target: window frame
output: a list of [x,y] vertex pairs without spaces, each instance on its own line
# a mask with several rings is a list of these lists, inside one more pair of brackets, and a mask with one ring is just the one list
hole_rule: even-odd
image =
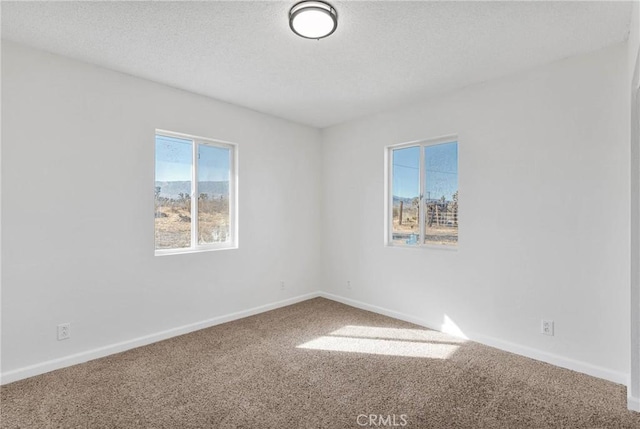
[[[191,230],[191,247],[166,249],[155,249],[155,217],[154,221],[154,255],[159,256],[202,252],[218,250],[237,249],[239,244],[238,231],[238,144],[230,142],[160,129],[156,129],[154,136],[154,166],[156,162],[155,141],[157,136],[190,140],[192,144],[191,173],[191,220],[190,224]],[[229,230],[230,238],[228,242],[220,243],[198,244],[198,201],[199,197],[198,186],[198,149],[199,145],[222,148],[231,150],[229,164],[230,168],[229,181]],[[155,187],[155,171],[154,167],[154,185]]]
[[[426,214],[425,199],[426,174],[425,167],[425,148],[431,146],[449,143],[456,143],[458,146],[458,193],[459,191],[459,152],[460,142],[457,134],[452,134],[444,136],[385,146],[385,188],[384,243],[385,247],[409,248],[424,249],[436,249],[448,251],[457,251],[459,247],[459,234],[458,240],[455,245],[450,245],[430,243],[424,243]],[[410,148],[413,147],[420,147],[419,164],[419,236],[417,244],[401,244],[393,242],[393,151],[400,149]]]

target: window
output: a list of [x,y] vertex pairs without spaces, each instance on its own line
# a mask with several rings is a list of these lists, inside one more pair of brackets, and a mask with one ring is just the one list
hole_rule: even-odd
[[458,144],[455,138],[447,138],[397,146],[387,147],[388,162],[387,241],[388,245],[418,246],[423,245],[441,245],[451,247],[457,246],[458,238]]
[[155,254],[168,254],[204,250],[236,247],[237,234],[236,229],[236,170],[235,166],[236,154],[236,145],[163,131],[157,131],[155,138]]

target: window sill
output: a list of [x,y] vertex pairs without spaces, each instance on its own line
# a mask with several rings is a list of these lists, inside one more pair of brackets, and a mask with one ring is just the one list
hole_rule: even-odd
[[419,245],[397,244],[387,243],[384,248],[414,249],[431,250],[440,250],[450,252],[457,252],[459,248],[458,246],[438,245],[427,244]]
[[215,251],[228,250],[234,250],[239,249],[237,245],[228,245],[223,246],[219,246],[203,247],[195,248],[173,249],[165,249],[155,250],[154,256],[164,256],[185,254],[200,253]]

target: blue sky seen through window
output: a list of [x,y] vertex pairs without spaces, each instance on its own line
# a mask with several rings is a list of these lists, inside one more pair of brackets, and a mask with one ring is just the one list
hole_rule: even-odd
[[453,195],[458,189],[458,161],[457,142],[452,142],[425,147],[425,168],[426,178],[425,197],[427,200],[434,199],[438,199],[444,196],[447,201],[453,201]]
[[[447,201],[452,201],[454,193],[458,190],[458,160],[457,142],[425,146],[425,199],[440,199],[443,195]],[[394,149],[393,154],[393,197],[412,198],[419,196],[419,182],[420,146],[399,149]]]
[[419,168],[420,146],[411,147],[393,150],[393,196],[404,198],[413,198],[419,196],[419,183],[420,177]]
[[[192,176],[192,140],[156,135],[156,157],[155,180],[159,182],[190,181]],[[199,181],[228,181],[230,172],[230,149],[204,145],[199,146],[199,163],[201,167],[198,172]]]

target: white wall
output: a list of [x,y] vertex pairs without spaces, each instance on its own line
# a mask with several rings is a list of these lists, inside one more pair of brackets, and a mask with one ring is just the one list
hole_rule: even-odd
[[630,82],[630,104],[631,108],[630,137],[630,166],[631,178],[630,182],[631,220],[631,253],[630,257],[631,271],[630,287],[631,317],[631,345],[630,374],[631,378],[628,392],[629,398],[629,408],[640,411],[640,134],[640,112],[638,94],[640,83],[640,2],[634,1],[632,10],[630,30],[628,44],[628,74]]
[[[12,379],[38,372],[38,368],[20,373],[19,369],[166,330],[317,291],[320,229],[318,198],[320,191],[320,136],[317,130],[140,79],[2,41],[2,256],[2,373]],[[154,128],[170,130],[239,143],[239,207],[240,249],[194,254],[154,257]],[[72,322],[72,339],[56,341],[56,324]],[[286,281],[286,291],[280,291],[280,280]]]
[[[328,129],[323,132],[150,82],[3,41],[2,50],[2,347],[2,372],[16,378],[74,360],[64,358],[116,344],[193,323],[321,290],[361,303],[374,305],[440,329],[448,316],[468,336],[487,343],[620,382],[626,382],[630,365],[629,329],[629,127],[627,65],[627,49],[622,45],[468,88],[416,105]],[[160,257],[153,257],[153,134],[155,127],[236,142],[240,145],[240,250]],[[461,215],[459,251],[383,248],[383,146],[454,133],[459,134]],[[557,335],[548,338],[538,333],[541,317],[555,319]],[[55,340],[55,325],[72,322],[72,339],[60,342]],[[287,281],[287,290],[279,291],[279,280]]]
[[[626,44],[622,44],[592,54],[571,58],[519,74],[470,87],[417,105],[326,129],[323,133],[323,195],[325,291],[363,303],[385,308],[440,329],[447,317],[468,337],[626,384],[629,371],[629,193],[628,94]],[[451,134],[459,134],[460,239],[458,251],[383,247],[384,146]],[[539,334],[541,318],[555,319],[555,337]],[[346,281],[351,280],[352,290],[346,289]]]

